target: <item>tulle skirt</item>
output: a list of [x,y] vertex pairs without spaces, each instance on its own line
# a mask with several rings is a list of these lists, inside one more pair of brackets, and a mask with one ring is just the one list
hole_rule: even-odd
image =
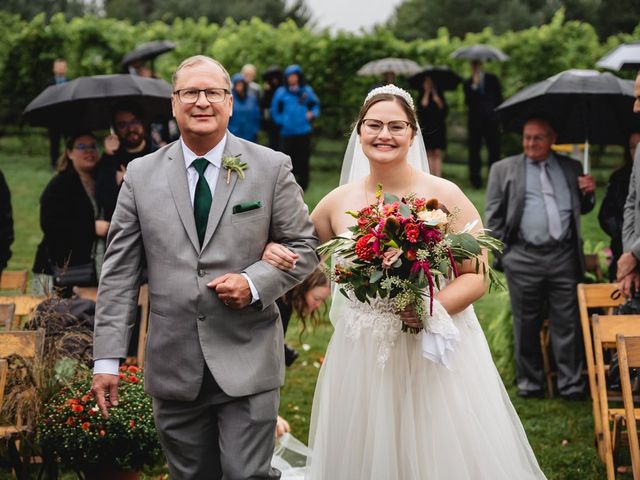
[[487,343],[472,307],[452,317],[461,337],[449,359],[448,368],[423,358],[419,335],[400,332],[399,318],[394,325],[378,320],[388,314],[362,304],[342,299],[342,308],[332,309],[332,321],[335,327],[319,377],[313,403],[310,436],[311,455],[305,478],[315,480],[513,480],[544,479],[520,422],[492,360]]

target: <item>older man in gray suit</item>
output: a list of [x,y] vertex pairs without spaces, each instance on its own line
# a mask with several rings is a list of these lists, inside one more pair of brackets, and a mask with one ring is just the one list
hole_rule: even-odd
[[[622,237],[623,243],[623,253],[618,261],[617,279],[620,283],[620,287],[623,293],[629,298],[633,292],[640,292],[640,271],[638,261],[640,257],[640,148],[637,147],[629,187],[629,191],[624,209],[624,217]],[[634,113],[640,113],[640,72],[638,72],[634,88],[635,92]]]
[[[182,135],[178,141],[129,164],[112,221],[98,295],[94,339],[94,378],[92,391],[104,416],[117,405],[118,360],[126,356],[130,333],[134,325],[141,266],[146,257],[150,295],[150,314],[146,353],[145,386],[153,398],[154,418],[173,479],[256,479],[279,478],[279,473],[270,467],[280,388],[284,380],[282,328],[275,300],[305,278],[319,262],[314,251],[317,241],[299,186],[294,181],[289,157],[230,135],[226,129],[233,109],[229,75],[222,65],[209,57],[197,56],[185,60],[174,73],[173,111]],[[299,255],[295,270],[283,272],[260,260],[264,248],[269,241],[280,242]]]
[[505,252],[500,259],[508,283],[512,307],[518,394],[523,397],[542,397],[544,377],[539,335],[543,320],[548,317],[553,352],[558,368],[558,389],[561,396],[573,400],[583,399],[586,387],[582,378],[583,358],[576,293],[576,286],[585,272],[580,233],[580,214],[593,210],[595,183],[591,175],[582,175],[580,163],[570,158],[554,154],[551,149],[557,136],[546,118],[532,118],[523,126],[523,154],[503,159],[492,166],[489,177],[486,204],[486,224],[493,234],[505,243]]

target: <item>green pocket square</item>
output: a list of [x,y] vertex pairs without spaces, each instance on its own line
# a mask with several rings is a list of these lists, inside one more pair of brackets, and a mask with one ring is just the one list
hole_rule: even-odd
[[234,206],[233,205],[232,213],[235,214],[241,213],[253,210],[261,207],[262,206],[261,201],[254,201],[250,202],[246,202],[238,204]]

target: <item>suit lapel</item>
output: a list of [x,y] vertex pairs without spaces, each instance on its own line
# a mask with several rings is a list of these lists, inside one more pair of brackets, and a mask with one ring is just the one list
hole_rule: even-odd
[[200,252],[200,247],[195,222],[193,207],[191,203],[186,170],[180,141],[176,141],[168,150],[169,166],[167,170],[167,176],[172,196],[182,223],[190,240],[197,252]]
[[[227,185],[227,170],[221,165],[214,192],[211,209],[209,214],[205,236],[203,243],[203,251],[211,239],[221,219],[232,192],[235,187],[238,180],[238,175],[232,171]],[[233,135],[227,132],[227,140],[223,156],[228,155],[236,156],[242,152],[241,144]],[[241,161],[247,160],[241,157]]]

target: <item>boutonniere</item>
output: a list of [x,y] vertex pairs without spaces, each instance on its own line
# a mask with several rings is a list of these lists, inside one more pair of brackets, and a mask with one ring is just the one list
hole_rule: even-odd
[[229,184],[230,182],[230,177],[232,172],[235,172],[241,179],[245,178],[244,170],[248,167],[247,163],[240,161],[240,154],[234,156],[232,155],[222,155],[222,165],[227,171],[226,183]]

